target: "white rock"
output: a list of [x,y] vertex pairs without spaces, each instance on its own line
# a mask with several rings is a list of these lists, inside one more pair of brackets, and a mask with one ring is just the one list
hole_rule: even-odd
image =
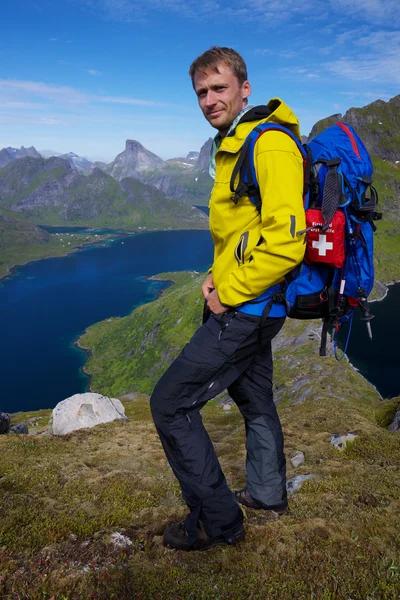
[[331,444],[341,451],[346,447],[347,442],[352,441],[357,437],[356,435],[352,433],[347,433],[349,434],[339,435],[335,434],[331,435],[329,439]]
[[299,451],[290,459],[291,463],[295,468],[301,466],[305,461],[305,456],[303,452]]
[[228,404],[224,404],[223,407],[222,407],[224,411],[230,411],[232,407],[232,405]]
[[304,482],[305,481],[309,479],[313,478],[316,476],[313,474],[309,474],[305,475],[298,475],[288,480],[286,486],[288,495],[292,495],[295,492],[299,490]]
[[84,428],[90,428],[100,424],[110,422],[119,419],[126,420],[124,407],[118,399],[114,399],[95,393],[85,393],[81,394],[76,394],[58,403],[52,413],[52,431],[54,435],[64,435],[70,432]]
[[116,532],[111,535],[110,540],[116,547],[124,548],[125,547],[129,547],[133,545],[132,541],[126,536],[120,533]]

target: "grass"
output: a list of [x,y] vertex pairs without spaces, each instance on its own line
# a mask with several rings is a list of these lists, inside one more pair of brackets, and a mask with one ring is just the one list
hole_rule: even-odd
[[[0,596],[6,599],[137,599],[283,599],[397,599],[400,580],[400,545],[396,532],[400,526],[399,472],[400,448],[398,434],[392,434],[378,425],[373,411],[380,405],[376,396],[369,401],[371,412],[367,418],[355,396],[342,401],[325,394],[297,405],[281,404],[279,410],[286,438],[286,451],[288,458],[301,449],[305,454],[306,464],[296,470],[288,462],[288,475],[312,473],[317,477],[307,481],[290,501],[291,515],[276,522],[264,521],[262,512],[247,510],[245,516],[246,540],[235,547],[218,547],[205,553],[188,553],[168,550],[162,546],[162,532],[169,521],[182,518],[186,512],[177,483],[167,463],[150,416],[148,397],[138,394],[134,400],[122,399],[129,419],[127,423],[116,422],[58,438],[47,435],[0,437],[1,463]],[[213,400],[203,411],[203,417],[230,485],[234,488],[244,484],[244,430],[241,417],[236,407],[227,413]],[[357,432],[357,440],[341,453],[329,444],[329,434],[350,430]],[[112,540],[112,533],[122,533],[131,543],[119,548]],[[46,416],[42,419],[39,430],[46,426]]]

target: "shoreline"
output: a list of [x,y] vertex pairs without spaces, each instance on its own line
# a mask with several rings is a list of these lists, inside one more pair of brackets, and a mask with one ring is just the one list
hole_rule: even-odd
[[7,267],[7,273],[0,277],[0,281],[5,280],[14,275],[16,271],[19,267],[23,267],[31,263],[37,262],[48,259],[53,258],[63,258],[68,256],[86,247],[98,244],[103,243],[111,238],[107,238],[99,240],[95,240],[92,242],[82,243],[73,248],[69,249],[65,254],[57,255],[50,255],[38,258],[28,260],[22,263],[15,264]]
[[[88,329],[87,327],[84,332],[78,336],[78,338],[74,341],[72,345],[78,348],[86,353],[87,359],[85,363],[80,369],[89,379],[88,391],[93,392],[91,386],[91,382],[93,378],[93,375],[85,369],[86,362],[94,354],[91,348],[83,346],[80,342],[81,339],[86,333]],[[159,291],[154,299],[147,302],[142,303],[137,306],[129,313],[123,317],[108,317],[106,320],[114,318],[123,318],[127,316],[132,312],[141,306],[148,304],[157,300],[166,292],[164,291],[176,283],[172,280],[168,279],[162,279],[154,275],[152,276],[143,276],[141,279],[149,281],[153,281],[165,283],[169,283],[169,285],[165,288]],[[92,325],[88,326],[91,327]]]
[[[95,245],[97,243],[103,243],[112,237],[122,237],[170,231],[170,232],[177,231],[205,231],[209,230],[208,227],[186,228],[169,228],[141,230],[142,231],[127,230],[123,233],[119,233],[114,235],[110,234],[105,234],[111,237],[99,240],[90,241],[86,243],[82,243],[63,254],[59,255],[50,255],[26,260],[25,262],[7,266],[7,271],[5,275],[0,276],[0,282],[7,279],[14,274],[18,267],[23,267],[31,263],[37,262],[51,258],[62,258],[82,249],[87,246]],[[97,228],[86,228],[89,230],[93,231]],[[124,231],[122,230],[114,230],[117,231]],[[55,234],[49,234],[54,236]]]

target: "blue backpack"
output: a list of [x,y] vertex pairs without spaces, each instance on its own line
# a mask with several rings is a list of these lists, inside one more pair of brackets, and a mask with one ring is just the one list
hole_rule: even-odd
[[[304,261],[287,275],[278,292],[273,293],[263,315],[264,320],[267,316],[273,303],[284,303],[288,317],[299,319],[323,319],[320,352],[321,357],[326,355],[326,343],[328,328],[333,327],[335,355],[339,361],[347,350],[355,308],[360,309],[361,317],[367,324],[368,334],[372,340],[370,322],[373,316],[369,309],[368,298],[374,283],[373,245],[374,221],[383,217],[375,211],[378,200],[377,192],[372,185],[372,163],[364,144],[351,126],[338,122],[321,133],[308,144],[303,145],[289,129],[274,123],[263,123],[254,128],[246,139],[232,174],[231,183],[232,198],[236,204],[246,193],[261,213],[261,201],[253,159],[255,145],[260,136],[270,131],[279,131],[290,136],[296,144],[303,157],[304,167],[304,205],[307,227],[297,235],[305,234],[306,250]],[[346,322],[350,325],[344,351],[339,359],[337,351],[337,334],[340,326]]]

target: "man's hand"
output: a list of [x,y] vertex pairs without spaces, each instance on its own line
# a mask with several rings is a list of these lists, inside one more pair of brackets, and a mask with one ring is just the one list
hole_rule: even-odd
[[212,273],[211,273],[206,276],[206,277],[202,285],[201,289],[204,299],[207,300],[209,294],[213,291],[215,286],[214,285]]
[[209,293],[206,299],[208,308],[210,309],[212,313],[216,314],[220,314],[226,312],[228,309],[228,307],[221,304],[221,303],[218,296],[217,289],[214,289],[213,291]]

